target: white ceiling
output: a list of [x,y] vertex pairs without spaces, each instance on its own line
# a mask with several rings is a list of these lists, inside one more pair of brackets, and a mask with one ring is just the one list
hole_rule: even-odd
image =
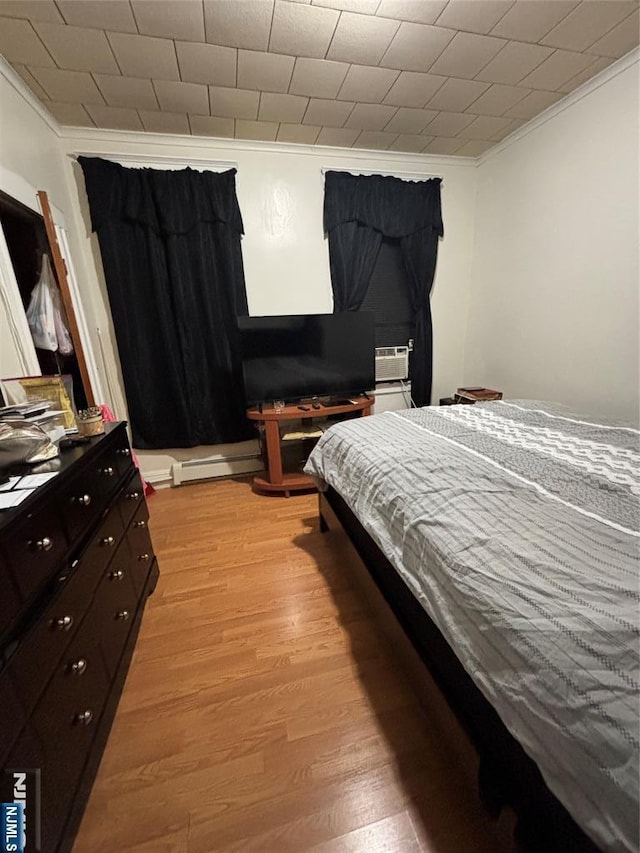
[[0,51],[60,123],[69,125],[412,152],[477,156],[639,44],[638,0],[129,0],[0,0]]

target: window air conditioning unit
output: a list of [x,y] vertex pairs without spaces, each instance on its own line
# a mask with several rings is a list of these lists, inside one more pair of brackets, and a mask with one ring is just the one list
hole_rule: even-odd
[[375,380],[379,382],[407,379],[408,373],[409,346],[398,346],[396,347],[377,347],[375,350]]

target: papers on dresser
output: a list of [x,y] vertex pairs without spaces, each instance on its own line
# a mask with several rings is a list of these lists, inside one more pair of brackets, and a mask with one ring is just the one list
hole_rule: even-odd
[[7,509],[17,506],[24,500],[32,494],[35,489],[21,489],[15,490],[0,492],[0,510]]

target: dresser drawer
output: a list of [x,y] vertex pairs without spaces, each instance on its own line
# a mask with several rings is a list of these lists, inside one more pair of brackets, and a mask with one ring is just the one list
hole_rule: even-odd
[[17,619],[20,613],[22,606],[21,600],[13,580],[9,567],[8,561],[0,554],[0,639],[6,633]]
[[20,644],[8,667],[11,679],[28,712],[32,710],[53,672],[56,665],[77,631],[90,603],[87,593],[87,588],[92,582],[80,563],[68,577],[60,582],[61,590],[35,626]]
[[61,659],[52,678],[33,715],[31,723],[42,745],[45,760],[41,778],[42,790],[42,821],[43,837],[54,841],[61,835],[72,803],[81,773],[89,753],[108,693],[110,680],[104,667],[93,625],[85,622]]
[[0,675],[0,769],[4,764],[4,760],[26,722],[26,715],[24,707],[10,681],[7,674]]
[[95,460],[85,467],[83,471],[61,490],[60,504],[63,523],[70,540],[79,537],[97,518],[116,488],[120,477],[118,470],[116,449],[110,446]]
[[122,567],[116,567],[113,562],[106,572],[95,597],[88,619],[99,628],[100,643],[106,666],[110,676],[114,676],[136,613],[138,598],[132,578],[132,573],[128,563]]
[[149,512],[145,501],[139,508],[127,532],[127,538],[132,561],[131,566],[132,578],[138,596],[145,584],[154,555],[148,525]]
[[135,468],[132,475],[127,483],[118,499],[118,506],[125,528],[128,526],[129,522],[140,506],[145,503],[144,492],[140,476],[139,471]]
[[112,507],[103,520],[98,530],[92,537],[80,559],[82,570],[90,574],[93,579],[93,583],[88,593],[88,600],[95,589],[103,573],[104,569],[117,552],[123,539],[123,527],[120,515],[116,507]]
[[11,530],[2,543],[7,557],[15,583],[22,598],[26,600],[33,597],[56,570],[69,547],[54,506],[48,506],[27,515],[16,528]]

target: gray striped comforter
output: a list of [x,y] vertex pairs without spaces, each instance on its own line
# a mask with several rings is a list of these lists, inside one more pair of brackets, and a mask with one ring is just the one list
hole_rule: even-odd
[[639,749],[639,635],[640,451],[639,430],[579,417],[558,406],[530,401],[502,401],[471,406],[433,407],[361,418],[332,426],[317,444],[304,470],[339,491],[440,629],[473,679],[540,769],[553,792],[592,839],[605,850],[638,851]]

